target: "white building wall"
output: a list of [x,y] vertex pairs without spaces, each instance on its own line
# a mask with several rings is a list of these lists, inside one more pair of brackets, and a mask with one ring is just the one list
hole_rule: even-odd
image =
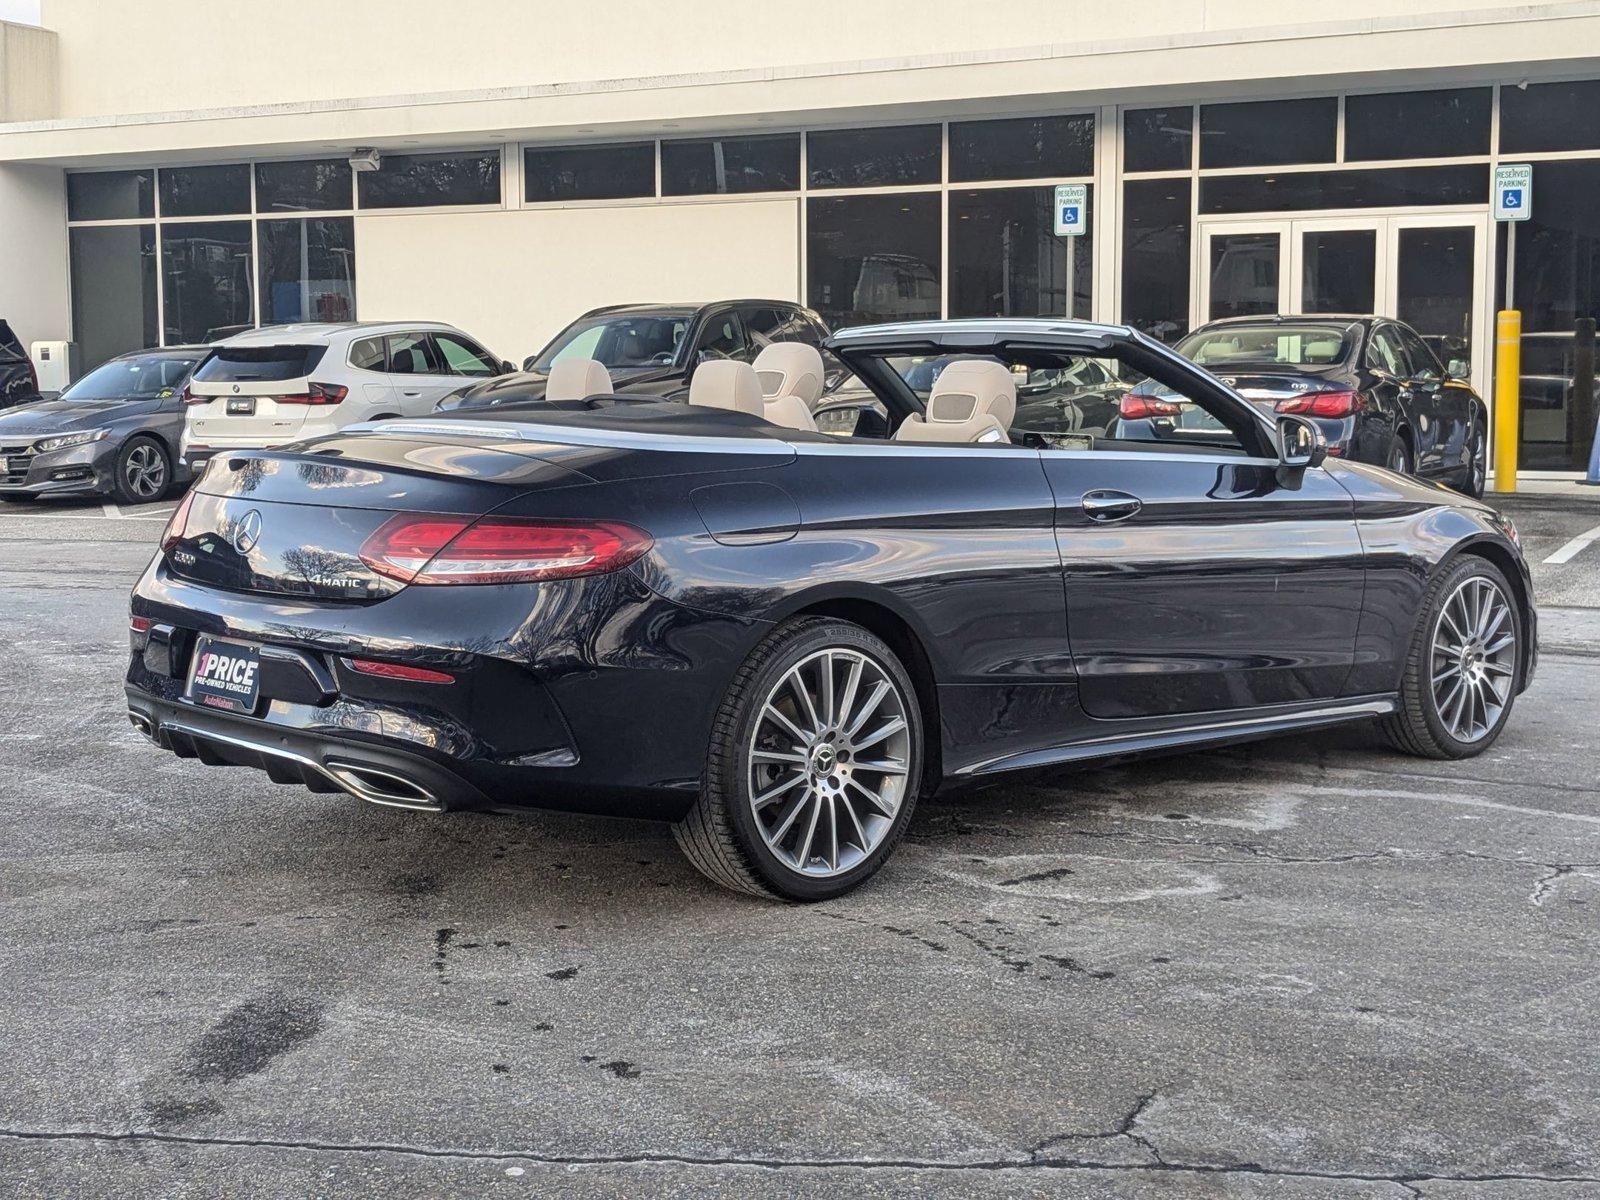
[[25,347],[37,340],[58,340],[69,338],[70,313],[64,172],[60,168],[0,163],[0,317],[6,318]]
[[782,199],[626,206],[609,205],[486,212],[375,214],[356,217],[357,313],[362,320],[445,320],[484,340],[493,353],[519,363],[582,312],[599,305],[636,302],[696,302],[735,296],[799,300],[799,201]]

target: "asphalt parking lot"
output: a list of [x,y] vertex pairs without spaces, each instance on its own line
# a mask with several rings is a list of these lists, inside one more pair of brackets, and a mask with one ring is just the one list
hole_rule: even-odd
[[127,594],[171,505],[131,511],[86,504],[0,510],[0,596],[12,646],[0,686],[3,900],[0,910],[0,1191],[17,1196],[901,1195],[1590,1197],[1600,1192],[1600,540],[1562,554],[1600,523],[1600,496],[1514,500],[1544,608],[1540,674],[1493,751],[1464,765],[1427,763],[1393,754],[1363,728],[1076,774],[1053,785],[1003,788],[926,805],[879,881],[849,898],[805,908],[752,903],[706,884],[655,826],[560,817],[430,816],[377,809],[159,755],[127,724],[121,696]]

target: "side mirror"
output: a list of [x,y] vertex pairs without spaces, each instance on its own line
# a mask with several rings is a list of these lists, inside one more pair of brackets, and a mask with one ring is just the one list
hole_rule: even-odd
[[1321,465],[1327,458],[1327,441],[1320,428],[1311,421],[1299,416],[1285,415],[1278,418],[1279,455],[1278,480],[1281,485],[1297,490],[1306,470]]
[[536,368],[537,356],[529,356],[523,360],[522,369],[525,372],[531,372]]
[[507,374],[516,373],[517,369],[515,365],[510,360],[501,360],[499,366],[501,374]]

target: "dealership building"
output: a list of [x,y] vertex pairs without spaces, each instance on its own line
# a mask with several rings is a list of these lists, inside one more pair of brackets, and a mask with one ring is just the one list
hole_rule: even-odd
[[[161,0],[43,0],[39,25],[0,24],[0,311],[24,341],[73,340],[84,368],[128,348],[196,342],[255,325],[302,320],[440,319],[462,326],[503,357],[521,360],[581,312],[601,304],[748,297],[800,298],[837,326],[913,317],[1070,315],[1132,324],[1168,341],[1212,317],[1252,313],[1381,312],[1408,321],[1488,395],[1496,309],[1505,303],[1508,223],[1494,220],[1490,195],[1497,166],[1532,164],[1531,205],[1517,226],[1509,292],[1524,316],[1522,462],[1534,470],[1569,471],[1590,446],[1571,389],[1580,327],[1600,313],[1600,3],[1481,4],[1466,0],[1125,0],[1112,6],[1027,0],[813,3],[733,11],[676,6],[357,0],[203,4]],[[1057,235],[1057,186],[1084,185],[1082,234]]]

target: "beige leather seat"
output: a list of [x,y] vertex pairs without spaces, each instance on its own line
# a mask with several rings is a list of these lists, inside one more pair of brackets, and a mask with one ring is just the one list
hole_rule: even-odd
[[1008,431],[1016,412],[1015,382],[1011,372],[999,362],[962,359],[946,366],[934,384],[927,403],[925,417],[910,416],[901,424],[895,435],[896,440],[919,442],[975,443],[1009,443]]
[[563,358],[553,364],[547,382],[545,398],[552,401],[585,399],[591,396],[612,394],[614,389],[608,370],[599,361],[587,358]]
[[697,365],[691,382],[688,403],[693,405],[737,411],[756,416],[764,416],[764,400],[756,372],[750,364],[731,360],[716,360]]
[[822,396],[824,385],[824,365],[819,351],[810,345],[789,342],[769,344],[755,358],[754,366],[765,400],[763,415],[768,422],[782,427],[815,432],[817,427],[812,408]]

